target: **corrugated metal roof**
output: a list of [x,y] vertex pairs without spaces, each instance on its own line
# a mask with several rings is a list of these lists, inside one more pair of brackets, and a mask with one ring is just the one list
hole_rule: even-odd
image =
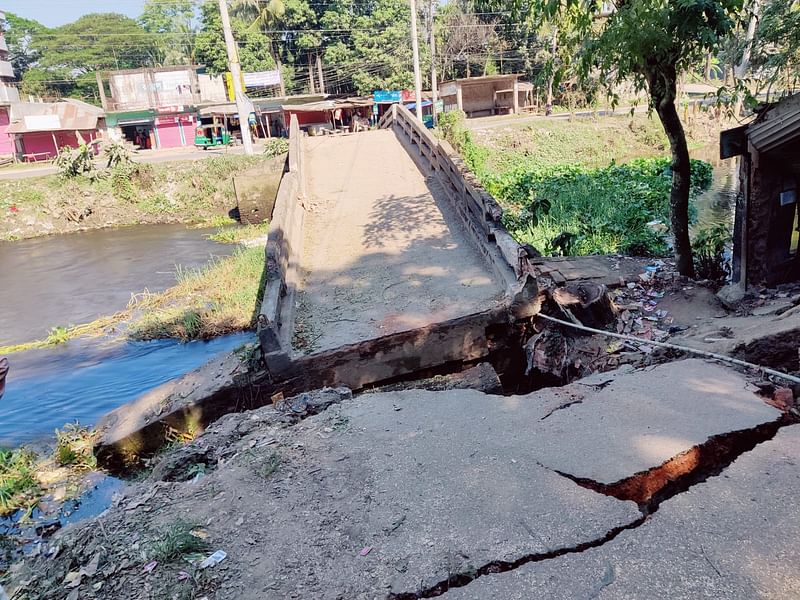
[[53,103],[16,103],[11,106],[11,121],[8,129],[8,133],[25,133],[37,131],[60,131],[91,130],[96,129],[98,120],[103,114],[102,110],[80,101],[76,100]]
[[747,136],[750,143],[760,152],[767,152],[784,145],[789,142],[800,138],[800,94],[796,94],[779,102],[765,112],[752,124],[747,128]]

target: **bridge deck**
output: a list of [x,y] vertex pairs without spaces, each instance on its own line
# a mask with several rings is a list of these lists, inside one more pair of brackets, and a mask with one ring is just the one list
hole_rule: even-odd
[[380,130],[348,136],[307,138],[305,144],[310,203],[305,230],[302,285],[296,317],[295,348],[307,351],[323,350],[423,326],[494,307],[503,299],[503,289],[484,260],[468,240],[435,182],[425,177],[392,130]]

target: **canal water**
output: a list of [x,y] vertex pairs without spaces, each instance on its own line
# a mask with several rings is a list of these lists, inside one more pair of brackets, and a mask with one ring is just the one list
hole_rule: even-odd
[[[216,257],[228,255],[236,248],[207,240],[208,230],[156,225],[104,230],[0,244],[0,346],[44,337],[52,326],[84,323],[125,308],[132,294],[144,290],[159,291],[176,284],[176,268],[196,268]],[[73,421],[92,426],[100,416],[155,387],[200,366],[218,354],[233,350],[254,338],[253,334],[241,334],[184,344],[170,339],[147,342],[124,342],[99,339],[79,339],[54,347],[9,355],[10,370],[5,394],[0,401],[0,446],[13,446],[50,437],[55,429]]]
[[230,255],[235,246],[219,244],[207,239],[207,235],[215,230],[187,228],[181,225],[147,225],[44,237],[12,242],[0,242],[0,347],[44,338],[52,327],[86,323],[105,315],[110,315],[126,307],[132,294],[147,289],[152,292],[161,291],[175,284],[177,266],[192,268],[206,264],[211,257]]
[[723,160],[719,158],[719,148],[715,144],[690,153],[691,157],[709,162],[713,167],[713,175],[711,187],[695,199],[695,207],[697,211],[697,220],[692,229],[696,230],[720,224],[729,225],[732,231],[736,199],[739,189],[738,159],[734,158]]

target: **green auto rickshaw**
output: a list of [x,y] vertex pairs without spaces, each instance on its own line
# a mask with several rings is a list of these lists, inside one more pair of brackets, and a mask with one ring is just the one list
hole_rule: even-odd
[[210,147],[223,146],[231,144],[231,135],[222,125],[201,125],[197,127],[194,145],[201,148],[206,149]]

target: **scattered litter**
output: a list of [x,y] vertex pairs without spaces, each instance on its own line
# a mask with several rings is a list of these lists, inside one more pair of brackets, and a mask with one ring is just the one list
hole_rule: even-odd
[[182,570],[178,573],[177,580],[182,581],[186,580],[190,578],[190,574],[188,572]]
[[93,584],[92,583],[92,587],[93,591],[98,592],[103,588],[104,583],[103,581],[99,581]]
[[199,564],[198,568],[203,569],[213,567],[222,562],[227,558],[227,553],[222,550],[218,550],[204,560]]
[[366,556],[370,553],[373,548],[370,546],[366,546],[359,552],[360,556]]
[[184,560],[190,564],[194,565],[204,560],[205,559],[205,555],[201,553],[191,553],[184,556]]
[[191,535],[197,538],[205,540],[209,537],[209,535],[206,529],[199,527],[190,531]]
[[145,573],[150,573],[157,567],[158,563],[157,561],[153,560],[148,563],[144,566],[143,571]]

